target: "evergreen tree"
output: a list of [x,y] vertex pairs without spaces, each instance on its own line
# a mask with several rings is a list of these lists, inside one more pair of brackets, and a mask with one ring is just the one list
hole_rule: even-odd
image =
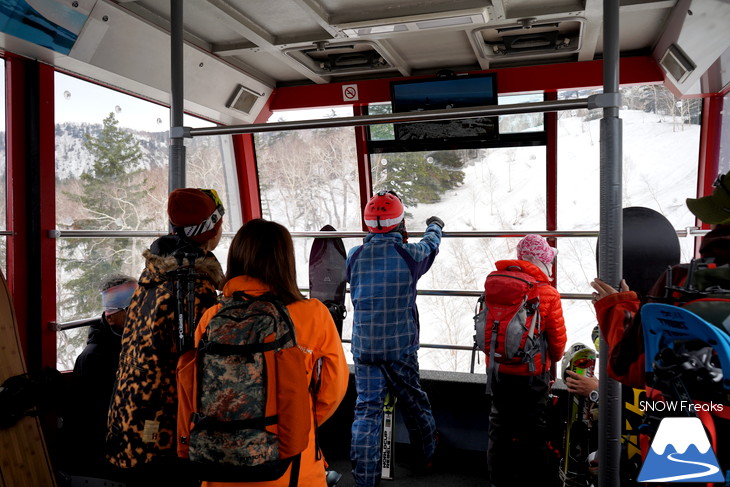
[[[370,140],[394,140],[394,128],[393,124],[375,124],[369,126],[368,129],[370,133]],[[368,106],[368,113],[371,115],[388,114],[392,113],[392,109],[390,104],[373,104]]]
[[[373,164],[373,171],[374,191],[393,190],[400,196],[406,206],[413,206],[419,203],[434,203],[440,201],[441,194],[462,184],[464,180],[464,175],[463,171],[464,161],[458,151],[436,151],[428,153],[423,152],[391,153],[385,154],[381,160],[385,159],[386,164]],[[376,124],[369,126],[371,140],[394,140],[394,124]],[[370,115],[392,113],[391,104],[375,104],[368,106]]]
[[401,198],[405,206],[414,206],[420,203],[434,203],[439,202],[443,193],[462,184],[464,180],[463,161],[458,152],[454,151],[439,151],[428,153],[420,152],[398,153],[392,153],[385,155],[386,164],[373,164],[373,171],[374,191],[394,190]]
[[[102,130],[95,135],[84,134],[84,146],[90,153],[94,161],[92,168],[80,176],[81,190],[79,194],[65,194],[81,203],[85,213],[84,217],[78,219],[66,227],[81,230],[138,230],[150,220],[141,215],[138,205],[146,191],[146,181],[140,167],[142,156],[139,143],[132,134],[120,129],[113,113],[103,120]],[[66,284],[67,295],[61,302],[61,314],[65,317],[91,317],[100,310],[99,283],[107,274],[118,273],[138,274],[140,269],[126,269],[125,265],[131,254],[131,238],[79,238],[64,240],[60,261],[63,267],[72,277]]]

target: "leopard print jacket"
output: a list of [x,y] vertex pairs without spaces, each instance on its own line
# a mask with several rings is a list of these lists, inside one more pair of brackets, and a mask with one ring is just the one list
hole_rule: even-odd
[[[174,279],[168,274],[179,266],[170,251],[183,243],[177,237],[167,236],[159,239],[144,254],[146,265],[128,310],[114,392],[110,404],[106,445],[108,461],[120,468],[130,468],[163,457],[176,456],[176,435],[177,391],[175,374],[178,356],[178,326],[175,319],[177,301]],[[222,267],[212,253],[203,254],[198,248],[199,253],[195,261],[195,269],[199,276],[195,281],[195,309],[196,323],[205,310],[216,303],[218,289],[223,279]]]

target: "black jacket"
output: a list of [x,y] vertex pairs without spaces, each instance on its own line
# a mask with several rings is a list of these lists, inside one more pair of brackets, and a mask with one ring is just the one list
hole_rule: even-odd
[[107,414],[116,375],[121,347],[121,335],[113,330],[103,315],[89,327],[87,345],[76,360],[72,376],[72,387],[62,431],[67,442],[67,470],[73,474],[96,477],[108,477],[105,467],[106,463],[104,452],[104,447],[107,428]]

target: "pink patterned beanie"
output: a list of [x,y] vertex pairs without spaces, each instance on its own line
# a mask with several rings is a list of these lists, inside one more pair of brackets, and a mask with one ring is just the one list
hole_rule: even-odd
[[532,260],[524,257],[531,257],[547,265],[551,264],[557,253],[557,250],[548,245],[547,241],[541,236],[536,234],[532,234],[524,237],[517,245],[517,258],[520,260]]

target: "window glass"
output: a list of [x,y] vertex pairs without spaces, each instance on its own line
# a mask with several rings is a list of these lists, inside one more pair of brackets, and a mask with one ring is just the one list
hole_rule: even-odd
[[[169,161],[169,110],[158,105],[62,74],[57,73],[55,79],[56,153],[56,225],[60,231],[93,230],[106,234],[101,237],[61,237],[57,243],[57,322],[96,317],[101,311],[99,285],[108,274],[120,273],[138,277],[144,265],[142,253],[155,238],[132,238],[118,233],[128,231],[151,231],[163,234],[168,232],[167,206]],[[187,187],[216,188],[226,208],[223,231],[229,233],[241,225],[241,211],[230,135],[185,139]],[[58,333],[58,362],[67,367],[85,344],[87,328]],[[186,115],[185,126],[201,127],[212,126],[209,122]],[[225,267],[229,237],[221,242],[216,254]]]
[[545,148],[533,146],[470,150],[371,154],[373,192],[394,190],[402,199],[409,218],[415,222],[423,221],[434,214],[441,214],[451,231],[491,231],[536,230],[545,229],[546,222]]
[[[167,230],[165,206],[168,190],[168,170],[169,109],[95,84],[56,73],[56,142],[57,220],[61,229],[110,230]],[[215,188],[236,219],[227,218],[224,230],[231,231],[231,221],[241,221],[238,199],[231,200],[228,195],[237,193],[235,171],[229,135],[186,139],[187,187]],[[196,127],[210,127],[212,123],[186,115],[183,124]]]
[[[395,139],[394,126],[393,124],[375,124],[366,127],[369,132],[369,138],[373,141],[382,141],[393,140]],[[380,103],[378,104],[370,104],[368,107],[368,114],[373,115],[388,114],[392,114],[392,107],[390,103]]]
[[[419,359],[419,367],[423,370],[437,370],[463,372],[469,372],[471,368],[474,327],[472,318],[475,313],[476,297],[431,296],[418,295],[417,302],[421,323]],[[482,361],[481,364],[475,364],[475,372],[484,374],[484,366]],[[467,350],[456,348],[452,350],[440,348],[441,345],[450,345],[462,348],[467,348]],[[486,273],[481,279],[483,284]]]
[[[694,218],[685,205],[685,199],[696,195],[701,109],[701,100],[677,100],[670,91],[659,85],[644,85],[621,89],[623,107],[619,114],[623,130],[623,205],[649,207],[663,214],[679,229],[694,225]],[[562,230],[597,230],[599,222],[600,119],[603,111],[597,110],[569,110],[559,112],[558,129],[558,224]],[[559,92],[559,99],[568,96],[573,92]]]
[[[459,237],[458,232],[508,232],[512,231],[539,232],[546,228],[545,147],[514,147],[465,151],[371,154],[373,191],[394,190],[402,197],[406,210],[406,222],[411,243],[419,240],[429,216],[435,215],[444,219],[446,235],[431,269],[418,282],[419,291],[479,291],[484,289],[484,281],[488,273],[495,269],[495,261],[516,258],[516,245],[520,238],[508,237]],[[470,347],[473,343],[473,319],[477,297],[420,295],[417,300],[420,320],[421,343]],[[471,364],[471,351],[434,349],[426,347],[418,353],[422,369],[469,372]]]
[[[544,131],[544,113],[522,113],[524,114],[499,115],[499,134],[534,132]],[[541,102],[545,99],[543,93],[530,94],[508,95],[499,96],[498,101],[498,105],[506,105]]]
[[[328,224],[339,230],[361,231],[358,180],[354,127],[341,128],[306,130],[296,130],[285,132],[259,133],[255,135],[255,141],[263,217],[279,222],[291,231],[316,231]],[[305,111],[275,113],[270,121],[274,122],[283,120],[312,119],[323,115],[327,117],[341,115],[342,111]]]
[[[64,266],[58,265],[57,282],[57,321],[61,323],[100,316],[103,310],[99,286],[110,273],[126,274],[137,279],[146,265],[141,253],[155,240],[151,238],[73,238],[59,239],[57,243],[57,255],[64,255]],[[75,359],[85,346],[88,335],[88,326],[57,332],[57,367],[60,371],[73,369]],[[120,263],[116,270],[110,271],[105,266],[98,264],[94,266],[89,265],[89,260],[80,252],[69,254],[66,250],[74,240],[85,242],[87,247],[102,248],[108,246],[112,243],[120,248],[129,249],[128,259]],[[225,272],[225,264],[232,237],[227,235],[223,237],[214,252]],[[75,293],[74,281],[91,282],[90,289],[83,297],[83,303]],[[75,272],[65,272],[66,268],[79,269]],[[113,255],[109,260],[114,260]]]
[[[686,207],[685,199],[696,195],[701,113],[701,100],[676,100],[671,92],[659,85],[646,85],[621,88],[622,106],[619,114],[623,131],[622,201],[624,207],[638,206],[647,207],[662,213],[678,231],[694,225],[695,219]],[[558,112],[558,229],[564,231],[598,231],[600,214],[600,121],[603,111],[597,110],[572,110]],[[598,274],[595,260],[596,237],[584,238],[562,238],[558,240],[558,288],[561,293],[591,293],[590,281]],[[580,341],[590,344],[590,332],[595,322],[595,313],[589,303],[581,300],[564,300],[569,343]],[[693,254],[694,238],[680,238],[683,262],[689,261]],[[558,94],[559,99],[587,96],[593,92],[563,91]]]
[[[225,211],[223,222],[223,229],[224,233],[236,232],[242,223],[242,212],[240,203],[238,182],[231,136],[205,136],[186,139],[186,186],[191,187],[215,189],[224,205]],[[213,124],[194,117],[186,116],[185,126],[202,127],[213,126]],[[164,204],[162,217],[166,222],[166,206]]]

